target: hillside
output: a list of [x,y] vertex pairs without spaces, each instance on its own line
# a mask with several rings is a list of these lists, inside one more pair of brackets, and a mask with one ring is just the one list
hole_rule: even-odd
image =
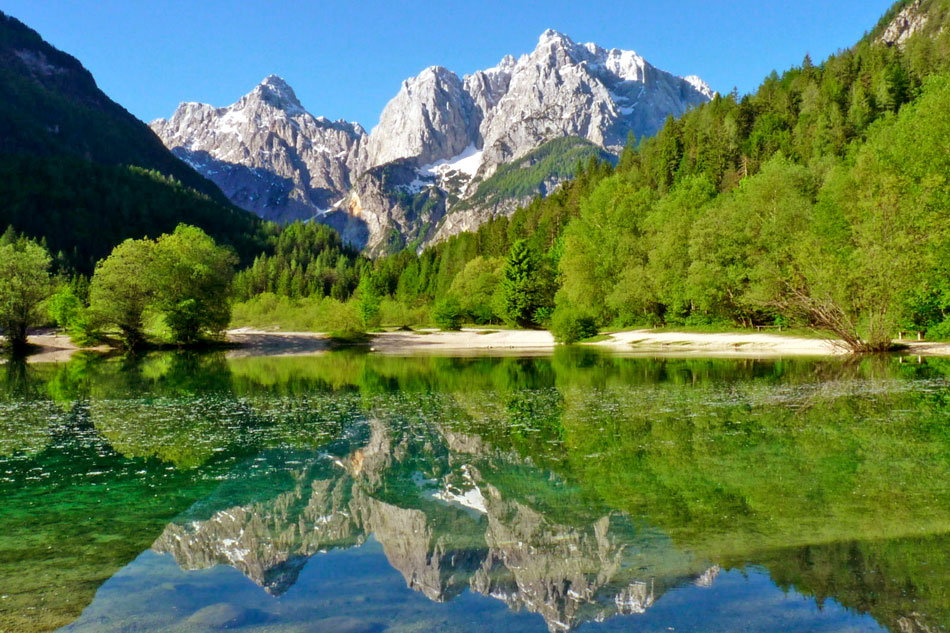
[[[248,237],[260,230],[258,219],[232,206],[216,186],[171,154],[148,127],[105,95],[78,60],[44,42],[40,35],[14,18],[0,13],[0,120],[0,161],[4,173],[3,194],[0,204],[0,225],[48,239],[51,249],[64,252],[65,263],[85,272],[121,238],[161,234],[184,220],[201,226],[223,241],[245,250]],[[132,166],[162,174],[162,178],[147,177],[128,168]]]

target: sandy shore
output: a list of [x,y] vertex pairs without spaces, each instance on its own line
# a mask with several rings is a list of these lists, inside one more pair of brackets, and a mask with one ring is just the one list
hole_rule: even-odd
[[409,332],[386,332],[375,334],[370,345],[372,351],[385,354],[426,353],[435,354],[439,353],[506,354],[510,353],[527,354],[549,353],[555,348],[555,341],[550,332],[534,330],[498,330],[475,328],[465,328],[457,332],[448,332],[437,330],[424,330]]
[[[844,347],[832,341],[757,333],[732,333],[720,334],[638,331],[608,333],[605,340],[583,345],[625,355],[692,355],[746,357],[792,356],[829,356],[849,353]],[[432,329],[375,333],[368,345],[370,352],[391,355],[422,354],[484,355],[519,354],[550,354],[556,346],[553,336],[547,331],[529,330],[495,330],[488,328],[465,328],[454,333]],[[228,332],[228,340],[241,345],[241,349],[229,351],[229,356],[279,355],[295,355],[316,353],[330,349],[329,341],[324,335],[304,332],[270,332],[245,328]]]
[[[609,338],[584,345],[624,355],[706,356],[748,358],[761,358],[787,356],[836,356],[850,354],[849,350],[839,341],[761,333],[697,333],[636,330],[604,334]],[[488,328],[465,328],[457,332],[448,332],[432,329],[375,333],[368,347],[371,352],[390,355],[427,354],[478,355],[527,355],[550,354],[556,346],[553,336],[547,331],[529,330],[495,330]],[[248,329],[229,331],[228,340],[242,345],[241,349],[230,351],[228,356],[281,355],[295,355],[317,353],[329,349],[331,345],[325,335],[302,332],[270,332]],[[950,343],[904,341],[908,348],[902,354],[926,356],[950,356]]]
[[[836,356],[850,353],[841,343],[837,341],[759,333],[697,333],[636,330],[604,334],[605,339],[583,345],[622,355],[637,356],[655,355],[754,358],[789,356]],[[370,352],[391,355],[432,354],[471,355],[544,355],[552,353],[556,345],[552,335],[548,331],[528,330],[495,330],[487,328],[466,328],[457,332],[446,332],[433,329],[376,333],[366,346]],[[325,353],[335,347],[327,335],[321,333],[272,331],[249,328],[228,330],[227,341],[235,346],[226,353],[231,358],[262,356],[298,356]],[[30,363],[67,362],[78,349],[64,334],[40,333],[28,339],[40,349],[28,357]],[[899,353],[905,356],[950,356],[950,342],[902,341],[907,349]],[[95,351],[109,351],[108,347],[91,348]]]
[[[41,333],[28,336],[28,342],[37,347],[36,351],[27,356],[27,363],[57,363],[69,361],[80,348],[73,343],[67,335],[55,333]],[[106,352],[111,349],[107,346],[88,348],[94,351]],[[0,363],[5,361],[1,358]]]
[[[370,352],[390,355],[451,353],[456,354],[516,353],[521,354],[550,353],[556,344],[550,332],[523,330],[499,330],[467,328],[457,332],[446,332],[434,329],[426,329],[411,331],[396,331],[375,333],[366,345]],[[241,346],[228,352],[228,357],[306,355],[328,351],[333,348],[332,342],[325,333],[269,331],[248,328],[242,328],[228,331],[227,341]]]
[[695,333],[642,330],[608,333],[609,338],[589,345],[610,349],[615,352],[705,355],[753,357],[780,356],[823,356],[847,354],[849,350],[839,341],[796,337],[762,333]]
[[235,349],[228,350],[226,357],[235,358],[259,356],[286,356],[311,355],[328,351],[331,347],[331,342],[325,334],[309,332],[297,332],[267,331],[250,328],[241,328],[227,331],[226,338],[227,342],[240,346]]

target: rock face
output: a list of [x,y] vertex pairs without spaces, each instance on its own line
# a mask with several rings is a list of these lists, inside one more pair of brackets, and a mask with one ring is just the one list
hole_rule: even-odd
[[[169,148],[215,182],[236,203],[267,218],[282,220],[311,217],[334,226],[348,226],[347,239],[375,255],[411,245],[418,247],[474,226],[496,214],[512,212],[521,200],[484,206],[468,205],[464,220],[451,220],[454,205],[471,197],[499,166],[518,159],[555,139],[576,136],[616,155],[631,132],[639,137],[656,133],[668,116],[676,116],[711,99],[714,93],[698,77],[677,77],[654,67],[634,52],[576,43],[563,34],[548,29],[540,38],[534,51],[517,59],[508,54],[497,66],[462,77],[436,65],[403,83],[399,92],[385,107],[378,123],[368,135],[356,124],[326,121],[307,114],[288,85],[273,75],[228,109],[193,103],[182,104],[170,120],[155,120],[151,126]],[[558,183],[539,183],[537,194],[546,192]]]
[[917,0],[899,12],[878,38],[878,42],[890,45],[903,46],[908,38],[923,30],[928,20],[928,15],[921,8],[921,0]]
[[[690,582],[707,587],[719,571],[675,549],[667,537],[616,512],[557,512],[490,484],[481,473],[516,468],[519,477],[527,476],[521,458],[497,451],[479,438],[424,424],[398,425],[375,419],[369,421],[370,437],[354,442],[344,455],[271,455],[271,464],[290,463],[288,483],[268,496],[245,504],[230,501],[262,488],[252,479],[242,483],[233,480],[226,486],[237,486],[199,504],[201,516],[184,516],[168,525],[151,549],[172,555],[183,569],[200,569],[220,565],[231,565],[273,595],[281,595],[293,585],[308,559],[328,550],[358,547],[371,536],[380,544],[391,566],[402,574],[408,587],[437,602],[450,601],[467,589],[504,601],[511,609],[541,614],[551,632],[572,630],[585,622],[644,612],[667,590]],[[549,473],[539,470],[532,476],[533,486],[560,485]],[[420,466],[419,455],[424,453],[427,466]]]
[[199,103],[182,103],[170,119],[158,119],[149,125],[176,155],[217,184],[234,203],[267,219],[282,221],[304,218],[329,210],[349,189],[365,134],[361,126],[341,121],[333,122],[307,113],[291,88],[280,78],[272,75],[233,105],[222,109]]
[[367,167],[373,167],[404,158],[412,158],[420,164],[458,155],[470,144],[477,129],[477,112],[471,95],[467,93],[460,79],[446,68],[435,66],[426,69],[416,77],[403,82],[399,93],[384,108],[378,124],[368,138]]

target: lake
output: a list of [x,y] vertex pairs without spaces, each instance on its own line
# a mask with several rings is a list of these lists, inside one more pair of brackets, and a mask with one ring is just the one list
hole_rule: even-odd
[[64,365],[0,365],[0,626],[1,632],[246,631],[288,632],[531,631],[937,631],[950,630],[950,360],[911,358],[744,360],[685,358],[622,358],[581,349],[560,349],[550,357],[402,358],[340,351],[311,357],[227,359],[223,354],[154,354],[135,359],[78,356]]

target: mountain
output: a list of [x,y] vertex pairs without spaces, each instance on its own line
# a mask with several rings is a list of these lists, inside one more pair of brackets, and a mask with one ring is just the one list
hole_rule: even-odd
[[[474,227],[486,219],[511,212],[528,198],[554,189],[573,169],[538,175],[539,161],[532,159],[534,186],[513,196],[502,196],[490,178],[503,166],[523,158],[552,141],[571,137],[572,159],[618,154],[630,135],[652,136],[669,116],[677,117],[712,98],[712,90],[697,77],[679,78],[654,67],[634,52],[576,43],[563,34],[548,29],[540,38],[534,51],[517,59],[508,54],[494,67],[461,77],[437,65],[404,82],[396,96],[384,107],[379,122],[368,135],[359,125],[340,121],[333,123],[308,115],[285,82],[272,76],[229,108],[184,102],[170,119],[156,120],[150,125],[170,149],[220,186],[233,202],[264,217],[282,220],[311,217],[340,229],[349,241],[377,255],[410,246],[418,247]],[[465,210],[464,218],[454,218],[455,210]],[[547,155],[562,146],[548,146]]]
[[365,131],[358,125],[341,121],[331,122],[322,117],[317,118],[306,112],[290,86],[280,78],[272,75],[236,103],[226,108],[214,108],[205,104],[183,103],[169,120],[159,119],[150,125],[176,155],[216,183],[234,203],[267,219],[283,221],[312,216],[317,211],[327,209],[349,189],[351,175],[356,168]]
[[40,35],[14,18],[0,13],[0,129],[0,227],[10,226],[35,238],[45,238],[52,252],[62,254],[61,263],[86,273],[122,239],[171,231],[180,221],[196,224],[221,241],[234,245],[245,257],[261,246],[256,236],[261,224],[256,217],[232,205],[216,186],[173,155],[144,123],[106,96],[79,61],[45,42]]

